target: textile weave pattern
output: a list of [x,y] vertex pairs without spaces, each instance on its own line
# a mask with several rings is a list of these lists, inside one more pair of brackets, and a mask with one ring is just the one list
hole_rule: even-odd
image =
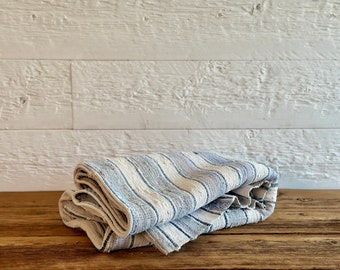
[[109,158],[82,163],[76,166],[74,176],[76,190],[68,190],[63,193],[59,201],[60,216],[65,224],[70,227],[83,229],[96,248],[100,251],[105,252],[121,249],[152,245],[165,254],[178,250],[186,243],[197,238],[199,235],[217,230],[263,221],[273,213],[276,201],[278,185],[276,172],[269,167],[255,162],[230,160],[225,154],[209,151],[200,152],[177,152],[144,154],[121,157]]

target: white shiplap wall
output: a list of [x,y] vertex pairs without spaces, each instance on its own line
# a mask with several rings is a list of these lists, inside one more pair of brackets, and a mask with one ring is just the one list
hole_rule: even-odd
[[72,187],[72,170],[79,161],[91,158],[153,151],[210,149],[228,152],[231,158],[250,159],[268,164],[280,172],[282,188],[340,188],[340,50],[340,5],[337,1],[249,0],[236,1],[226,0],[179,0],[167,1],[145,0],[123,1],[85,0],[79,1],[57,0],[40,1],[30,0],[0,1],[0,191],[23,190],[61,190]]

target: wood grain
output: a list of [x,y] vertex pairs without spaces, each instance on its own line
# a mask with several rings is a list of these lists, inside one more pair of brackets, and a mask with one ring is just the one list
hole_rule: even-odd
[[[44,192],[0,193],[0,215],[2,219],[0,225],[0,269],[77,269],[85,267],[91,269],[106,269],[110,268],[125,269],[278,269],[337,269],[340,264],[340,213],[335,210],[340,208],[340,191],[280,190],[276,209],[273,215],[267,220],[261,223],[241,227],[218,231],[212,234],[200,236],[197,240],[187,244],[178,252],[165,256],[151,247],[147,247],[130,250],[124,250],[106,254],[98,253],[83,232],[65,227],[61,221],[58,213],[57,202],[62,192]],[[291,214],[300,212],[295,216]]]
[[0,61],[0,129],[65,129],[72,128],[72,108],[70,72],[70,63],[63,61]]
[[338,73],[340,66],[339,61],[172,61],[83,61],[72,63],[72,76],[74,99],[74,128],[79,129],[187,129],[264,128],[340,128],[340,84]]
[[197,150],[214,150],[224,152],[234,159],[248,159],[264,163],[279,171],[280,175],[280,185],[285,188],[320,189],[340,188],[339,171],[340,133],[339,129],[267,129],[259,130],[254,129],[250,130],[91,130],[27,131],[0,131],[0,147],[1,181],[0,190],[5,191],[50,190],[61,190],[73,187],[73,170],[77,163],[87,159],[101,158],[107,156],[126,155],[136,153],[157,152],[175,150],[186,151]]
[[306,1],[283,0],[267,1],[263,0],[241,1],[222,0],[204,1],[186,0],[158,1],[154,0],[144,1],[110,1],[98,0],[66,1],[48,0],[50,1],[17,0],[13,1],[0,1],[0,58],[15,59],[49,59],[148,60],[252,60],[307,59],[339,59],[339,37],[338,4],[336,0]]

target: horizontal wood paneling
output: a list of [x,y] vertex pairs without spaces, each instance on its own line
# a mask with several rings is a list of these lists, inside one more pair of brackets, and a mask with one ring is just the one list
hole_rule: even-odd
[[63,129],[72,128],[72,106],[70,72],[70,62],[56,61],[3,61],[0,61],[0,129]]
[[339,69],[340,44],[339,3],[334,0],[304,1],[286,0],[242,0],[237,2],[229,0],[196,1],[116,0],[49,0],[45,1],[25,0],[0,1],[0,171],[1,175],[0,190],[47,190],[64,189],[72,186],[72,171],[77,162],[84,158],[149,151],[207,149],[225,150],[234,158],[249,158],[272,165],[281,171],[281,187],[298,188],[340,188],[339,173],[340,92]]
[[318,130],[269,129],[265,130],[168,130],[113,131],[108,130],[82,131],[0,131],[0,137],[1,191],[40,190],[62,190],[73,187],[72,175],[74,166],[84,159],[92,159],[100,157],[155,151],[184,150],[216,150],[228,153],[231,158],[238,159],[249,159],[267,164],[278,170],[281,178],[280,185],[286,188],[312,188],[316,189],[335,188],[340,188],[339,174],[340,154],[340,130]]
[[72,63],[72,74],[74,98],[74,127],[78,129],[184,129],[234,128],[340,128],[340,82],[338,73],[340,66],[339,61],[146,61],[81,61]]
[[91,59],[174,60],[213,60],[247,60],[300,59],[339,59],[340,43],[338,12],[339,5],[336,0],[305,1],[285,0],[268,1],[264,0],[239,1],[225,0],[202,1],[190,0],[185,1],[179,0],[166,1],[148,0],[108,1],[100,0],[66,1],[52,0],[47,1],[23,0],[0,1],[0,58],[23,59]]

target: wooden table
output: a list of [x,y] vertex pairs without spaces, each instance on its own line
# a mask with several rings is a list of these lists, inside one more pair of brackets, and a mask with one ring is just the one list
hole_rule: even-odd
[[126,269],[154,269],[158,268],[169,269],[340,269],[340,190],[334,191],[280,190],[276,212],[266,222],[216,232],[212,234],[200,236],[197,240],[187,244],[178,252],[165,256],[152,247],[148,247],[114,252],[109,254],[98,253],[88,239],[84,232],[65,227],[59,217],[57,203],[62,192],[0,193],[0,269]]

